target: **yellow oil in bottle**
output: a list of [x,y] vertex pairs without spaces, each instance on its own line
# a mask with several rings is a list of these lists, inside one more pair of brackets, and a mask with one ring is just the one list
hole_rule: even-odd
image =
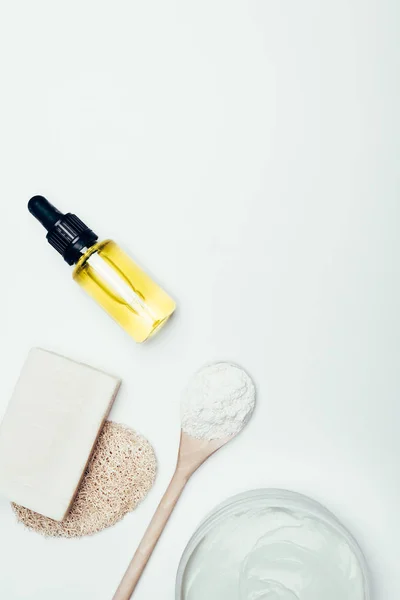
[[90,247],[81,257],[74,268],[73,277],[76,282],[116,321],[138,342],[143,342],[161,328],[175,310],[175,303],[164,290],[155,283],[116,243],[110,240],[106,240]]

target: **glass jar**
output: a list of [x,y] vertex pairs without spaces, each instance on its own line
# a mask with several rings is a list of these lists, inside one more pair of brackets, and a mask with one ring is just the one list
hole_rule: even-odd
[[[183,554],[178,570],[176,584],[176,600],[187,600],[186,589],[192,574],[190,570],[196,568],[198,573],[198,564],[192,564],[206,537],[225,526],[230,518],[247,514],[253,514],[257,511],[277,510],[287,514],[296,514],[309,521],[322,523],[321,527],[333,532],[340,542],[346,545],[359,568],[360,580],[360,588],[363,592],[363,600],[371,600],[370,578],[366,562],[358,543],[350,533],[331,512],[321,505],[308,497],[290,491],[271,489],[261,489],[246,492],[229,499],[217,507],[201,524],[190,540]],[[298,597],[289,591],[288,595],[270,594],[274,598]],[[262,591],[250,597],[259,598],[270,598],[269,592],[265,596]],[[222,566],[220,573],[226,573]],[[282,551],[282,543],[279,550]],[[293,527],[293,531],[297,528]]]

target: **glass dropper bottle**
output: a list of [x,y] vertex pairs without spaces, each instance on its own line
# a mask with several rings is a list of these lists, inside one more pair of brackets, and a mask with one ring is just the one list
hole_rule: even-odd
[[157,284],[112,240],[98,241],[98,236],[75,215],[70,213],[63,214],[42,196],[34,196],[29,201],[28,208],[31,213],[47,230],[47,240],[63,257],[70,266],[74,265],[73,279],[116,321],[138,342],[143,342],[159,330],[172,314],[176,307],[174,300]]

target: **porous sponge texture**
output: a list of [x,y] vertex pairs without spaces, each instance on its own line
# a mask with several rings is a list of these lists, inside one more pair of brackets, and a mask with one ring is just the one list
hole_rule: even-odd
[[16,504],[12,506],[18,520],[30,529],[45,536],[72,538],[91,535],[114,525],[141,502],[153,485],[157,467],[155,453],[149,442],[142,436],[124,425],[107,421],[102,430],[70,511],[62,522],[55,521]]

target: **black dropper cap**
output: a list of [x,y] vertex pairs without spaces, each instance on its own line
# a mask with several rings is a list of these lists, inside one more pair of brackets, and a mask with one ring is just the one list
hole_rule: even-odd
[[42,196],[38,195],[31,198],[28,204],[28,208],[31,213],[45,228],[48,232],[46,237],[48,241],[64,258],[69,265],[75,264],[82,255],[82,250],[91,246],[97,241],[98,236],[90,229],[74,214],[69,213],[63,214]]

